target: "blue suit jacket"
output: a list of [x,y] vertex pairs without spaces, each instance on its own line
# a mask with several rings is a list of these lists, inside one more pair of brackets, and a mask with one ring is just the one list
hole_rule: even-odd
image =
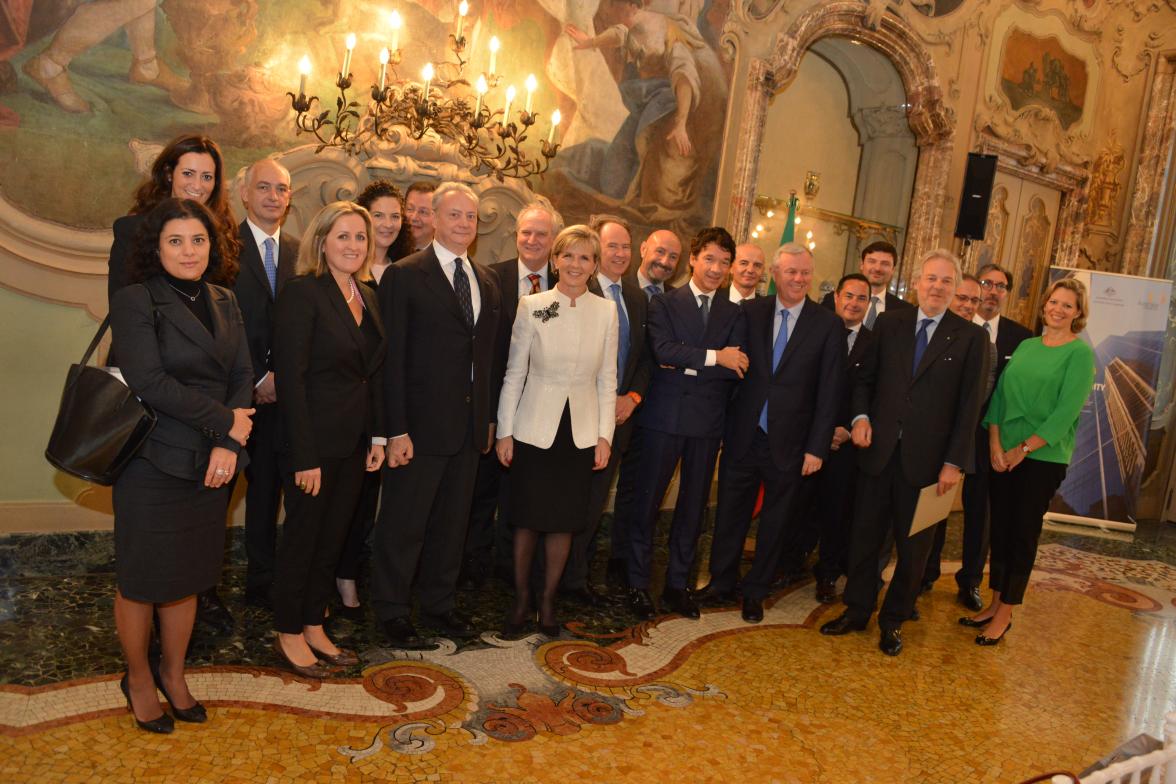
[[639,423],[641,427],[686,437],[720,438],[723,431],[725,412],[738,378],[734,372],[720,366],[705,367],[707,349],[719,350],[729,346],[746,347],[747,321],[742,309],[724,297],[713,296],[708,321],[704,328],[701,311],[689,286],[683,286],[650,300],[647,327],[650,348],[655,366],[647,397],[643,403]]

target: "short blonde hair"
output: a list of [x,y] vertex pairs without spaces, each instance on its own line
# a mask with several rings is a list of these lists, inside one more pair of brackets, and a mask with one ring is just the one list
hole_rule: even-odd
[[1048,287],[1042,300],[1042,310],[1044,314],[1044,307],[1056,290],[1065,289],[1075,294],[1077,301],[1079,313],[1071,323],[1071,333],[1078,334],[1085,328],[1089,315],[1089,300],[1087,290],[1084,284],[1076,278],[1070,277],[1064,277],[1054,282]]
[[601,256],[601,246],[599,235],[587,226],[582,224],[575,224],[564,229],[558,234],[553,244],[552,253],[552,259],[556,258],[570,246],[576,243],[586,241],[592,245],[594,261],[599,264]]
[[329,271],[324,252],[325,239],[337,221],[346,215],[359,215],[364,221],[367,240],[367,252],[362,264],[355,277],[360,280],[371,280],[370,269],[375,249],[371,215],[366,209],[356,203],[345,201],[337,201],[325,205],[311,220],[301,240],[300,250],[294,271],[296,275],[310,275],[320,277]]

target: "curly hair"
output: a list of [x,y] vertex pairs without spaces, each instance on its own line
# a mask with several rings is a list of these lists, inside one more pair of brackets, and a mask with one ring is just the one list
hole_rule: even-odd
[[405,210],[405,197],[397,187],[388,180],[378,179],[369,183],[363,190],[356,199],[356,203],[370,211],[373,203],[380,198],[394,198],[399,202],[402,214],[402,226],[391,246],[387,249],[386,256],[387,261],[394,262],[414,252],[412,237],[410,231],[406,230],[403,214]]
[[215,181],[206,205],[209,211],[216,219],[222,252],[228,257],[237,258],[240,252],[240,244],[236,230],[237,223],[231,211],[225,191],[223,156],[217,144],[209,137],[197,134],[185,134],[177,137],[167,144],[154,161],[148,178],[136,189],[131,214],[146,214],[162,201],[173,197],[173,178],[176,165],[182,156],[189,153],[206,154],[212,158],[215,166]]
[[131,283],[138,283],[164,272],[159,252],[160,236],[169,221],[184,219],[195,219],[201,221],[209,235],[209,256],[208,265],[202,277],[207,282],[224,286],[231,286],[236,277],[238,266],[236,256],[226,254],[218,222],[208,208],[195,200],[168,198],[159,203],[147,213],[138,228],[128,263],[128,278]]

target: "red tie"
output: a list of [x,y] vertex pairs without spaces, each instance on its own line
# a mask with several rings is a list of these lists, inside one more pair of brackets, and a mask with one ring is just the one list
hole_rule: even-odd
[[532,273],[526,276],[531,285],[530,294],[540,293],[541,289],[540,287],[541,277],[537,274]]

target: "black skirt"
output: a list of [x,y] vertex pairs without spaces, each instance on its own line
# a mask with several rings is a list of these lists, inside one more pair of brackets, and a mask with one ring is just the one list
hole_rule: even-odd
[[222,567],[226,527],[226,514],[232,483],[217,489],[209,489],[199,480],[182,479],[162,472],[145,458],[135,458],[117,478],[113,491],[116,574],[119,591],[126,598],[140,602],[168,603],[213,587],[219,582]]
[[586,527],[588,506],[596,448],[578,449],[573,440],[569,408],[566,403],[555,438],[550,448],[542,449],[515,439],[513,459],[509,474],[510,490],[510,520],[515,527],[551,533],[578,533]]

